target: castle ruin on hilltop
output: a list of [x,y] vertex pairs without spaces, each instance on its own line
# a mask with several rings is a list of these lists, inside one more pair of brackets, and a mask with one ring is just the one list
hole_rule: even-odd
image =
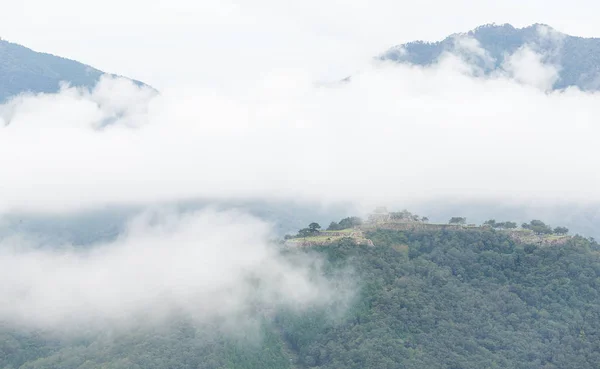
[[389,222],[391,218],[391,214],[388,211],[386,207],[377,207],[374,211],[374,212],[368,215],[368,217],[367,222],[372,223],[378,223]]
[[428,217],[421,217],[406,210],[398,212],[389,212],[386,207],[377,207],[372,213],[368,215],[367,223],[375,224],[388,223],[428,223]]

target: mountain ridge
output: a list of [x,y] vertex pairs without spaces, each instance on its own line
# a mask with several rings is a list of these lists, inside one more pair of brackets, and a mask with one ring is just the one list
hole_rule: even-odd
[[380,54],[377,59],[426,66],[436,63],[443,54],[447,52],[458,54],[465,53],[457,47],[457,40],[468,38],[475,39],[480,47],[485,51],[492,61],[478,59],[470,60],[482,69],[486,75],[498,70],[510,55],[525,47],[530,48],[542,56],[542,62],[557,66],[559,75],[552,88],[556,90],[572,87],[577,87],[583,90],[594,91],[600,90],[600,38],[587,38],[569,35],[556,30],[549,25],[538,23],[525,27],[518,28],[506,23],[501,25],[493,24],[483,25],[466,32],[455,33],[439,41],[432,42],[414,41],[394,46]]
[[[0,103],[4,102],[14,96],[24,93],[53,93],[59,90],[61,82],[65,82],[75,87],[93,88],[102,75],[126,78],[121,76],[105,72],[78,61],[47,53],[39,52],[19,44],[0,39]],[[138,80],[129,79],[139,86],[150,86]]]

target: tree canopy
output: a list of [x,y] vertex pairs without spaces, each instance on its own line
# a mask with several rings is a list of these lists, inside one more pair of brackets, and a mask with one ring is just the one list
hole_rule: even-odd
[[[285,369],[289,368],[322,369],[372,369],[497,368],[528,369],[532,368],[553,369],[565,368],[596,369],[600,360],[600,246],[594,241],[575,235],[559,246],[541,246],[515,242],[508,233],[487,229],[442,229],[415,231],[375,230],[367,234],[375,246],[360,246],[347,237],[327,246],[290,249],[280,255],[291,262],[306,253],[320,255],[324,262],[326,275],[337,276],[355,284],[356,295],[344,304],[331,304],[304,310],[275,305],[257,321],[258,336],[251,336],[247,323],[230,327],[228,333],[183,317],[175,319],[169,327],[132,330],[117,334],[110,333],[66,339],[42,332],[15,328],[0,321],[0,369],[88,369],[93,368],[126,369],[225,369]],[[351,269],[351,276],[338,272]]]
[[313,222],[309,224],[308,229],[309,229],[311,233],[317,233],[321,228],[321,227],[318,223],[314,222]]
[[537,234],[549,234],[553,233],[553,232],[552,228],[540,220],[532,220],[528,223],[524,223],[522,224],[522,228],[531,230]]
[[331,222],[327,230],[333,231],[346,229],[355,227],[356,226],[360,226],[363,222],[361,218],[357,217],[353,216],[355,217],[347,217],[342,219],[338,222]]
[[458,224],[462,225],[466,224],[466,218],[464,217],[453,217],[449,220],[449,224]]

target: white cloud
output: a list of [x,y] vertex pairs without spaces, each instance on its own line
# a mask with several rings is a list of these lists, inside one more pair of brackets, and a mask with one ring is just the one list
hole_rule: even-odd
[[[457,58],[445,58],[437,65],[427,68],[375,63],[352,77],[351,83],[314,87],[312,76],[303,70],[287,69],[270,74],[252,89],[241,88],[235,95],[206,90],[167,91],[160,96],[118,80],[105,79],[92,93],[70,88],[58,94],[21,97],[0,108],[0,116],[8,124],[0,129],[0,166],[4,169],[0,195],[0,211],[65,212],[120,203],[156,203],[193,198],[255,198],[336,201],[352,201],[364,204],[399,203],[435,197],[462,199],[536,199],[548,201],[599,201],[600,178],[590,169],[599,153],[593,139],[600,129],[594,120],[598,113],[598,95],[573,89],[559,92],[544,92],[555,77],[555,68],[540,63],[540,56],[522,48],[505,65],[512,75],[472,78],[466,66]],[[99,125],[107,120],[113,123],[99,130]]]
[[[454,49],[451,51],[452,55],[456,55],[463,59],[465,65],[471,67],[471,73],[475,75],[483,75],[484,69],[492,68],[495,61],[493,57],[481,46],[478,40],[472,37],[463,35],[454,36]],[[449,57],[448,55],[443,57]]]
[[506,58],[502,66],[503,70],[518,82],[533,86],[542,90],[547,91],[551,90],[554,84],[559,78],[559,68],[555,65],[544,63],[542,55],[533,51],[530,47],[526,46],[520,48],[513,54]]
[[[539,57],[524,48],[511,58],[506,67],[520,84],[500,76],[477,80],[464,73],[464,63],[444,61],[430,69],[386,64],[374,65],[354,76],[351,83],[330,87],[314,87],[309,75],[290,70],[268,76],[260,86],[231,95],[199,90],[156,96],[149,91],[128,85],[126,81],[105,80],[91,93],[70,88],[59,94],[21,97],[0,108],[0,115],[8,125],[0,129],[0,162],[4,175],[0,197],[0,211],[69,211],[118,203],[147,203],[202,197],[310,198],[320,200],[370,202],[385,201],[399,202],[435,196],[466,198],[529,198],[574,200],[599,199],[597,176],[589,169],[598,153],[592,140],[599,128],[594,119],[597,113],[597,95],[574,90],[546,93],[536,88],[546,89],[554,77],[554,68],[540,64]],[[97,126],[108,119],[117,120],[100,130]]]
[[255,218],[236,212],[209,211],[184,215],[165,213],[149,213],[135,219],[121,237],[112,243],[96,245],[88,249],[55,248],[43,249],[27,246],[21,238],[0,241],[0,295],[6,303],[0,306],[0,322],[23,327],[69,331],[75,328],[104,329],[109,325],[125,328],[144,322],[159,323],[180,312],[200,323],[222,321],[226,324],[250,322],[278,307],[297,309],[344,302],[352,293],[343,284],[349,281],[342,278],[335,281],[324,278],[320,270],[321,260],[308,254],[294,258],[283,257],[269,240],[271,236],[269,226]]
[[560,32],[555,29],[550,27],[547,25],[538,24],[536,28],[537,32],[541,39],[543,41],[549,44],[554,45],[560,46],[567,36],[563,33]]

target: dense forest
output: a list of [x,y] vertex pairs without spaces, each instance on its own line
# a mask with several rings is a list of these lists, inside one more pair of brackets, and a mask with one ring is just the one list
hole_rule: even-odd
[[7,325],[0,326],[0,368],[124,368],[144,369],[291,368],[446,368],[450,369],[511,368],[597,368],[600,360],[600,247],[595,241],[576,236],[560,246],[539,246],[517,243],[502,232],[491,228],[475,230],[406,231],[376,230],[368,233],[375,246],[358,246],[350,239],[343,239],[331,245],[302,249],[288,249],[281,251],[293,257],[295,253],[318,252],[327,260],[326,273],[333,273],[343,268],[350,268],[358,283],[357,296],[342,313],[325,308],[316,308],[302,313],[282,310],[264,316],[259,333],[234,335],[206,326],[195,325],[182,318],[167,328],[142,328],[123,334],[59,338],[43,332],[19,331]]

